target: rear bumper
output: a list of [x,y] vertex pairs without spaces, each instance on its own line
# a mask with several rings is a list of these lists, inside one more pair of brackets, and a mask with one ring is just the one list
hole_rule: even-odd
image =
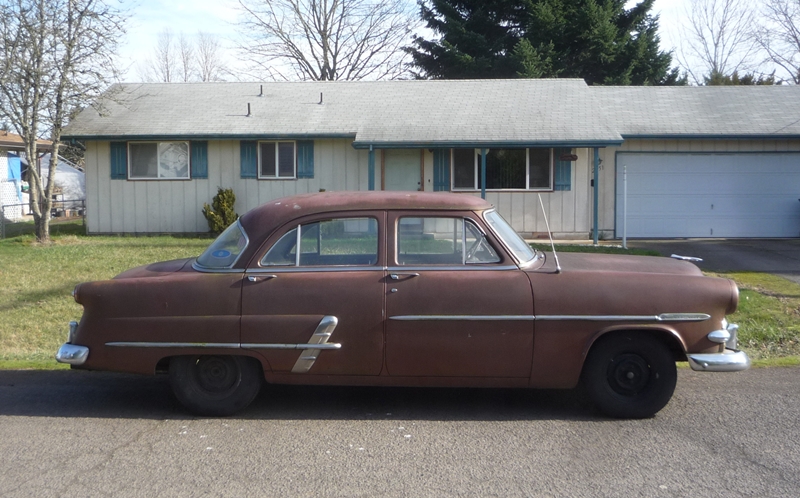
[[703,354],[688,354],[687,357],[691,368],[696,371],[719,372],[732,372],[745,370],[750,367],[750,359],[743,351],[727,350],[721,353]]
[[87,360],[89,353],[89,348],[85,346],[74,345],[69,343],[66,343],[61,346],[56,354],[55,358],[58,362],[73,365],[82,365]]

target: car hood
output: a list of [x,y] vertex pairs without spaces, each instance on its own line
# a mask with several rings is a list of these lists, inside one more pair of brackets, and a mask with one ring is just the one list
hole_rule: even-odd
[[[584,253],[568,253],[560,252],[558,258],[562,271],[583,271],[644,273],[682,275],[702,275],[701,270],[695,265],[689,262],[665,257],[619,255]],[[556,267],[552,252],[545,252],[546,257],[545,262],[542,266],[533,271],[538,272],[555,271]]]
[[185,258],[181,259],[161,262],[145,265],[130,269],[114,277],[114,279],[153,277],[163,276],[167,274],[173,273],[184,270],[191,270],[191,263],[195,258]]

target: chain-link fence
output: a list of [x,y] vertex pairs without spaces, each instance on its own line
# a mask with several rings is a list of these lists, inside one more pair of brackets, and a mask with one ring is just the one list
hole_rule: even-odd
[[[51,219],[56,220],[63,218],[80,218],[85,227],[85,219],[86,203],[85,199],[78,199],[64,200],[52,200],[51,213]],[[22,203],[16,204],[5,204],[0,207],[0,239],[4,239],[7,235],[7,226],[19,224],[19,213],[24,212],[30,205]]]

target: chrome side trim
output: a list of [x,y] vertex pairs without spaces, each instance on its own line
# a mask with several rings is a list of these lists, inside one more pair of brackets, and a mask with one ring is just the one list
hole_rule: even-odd
[[217,349],[305,349],[331,350],[340,349],[342,345],[337,343],[311,344],[304,343],[298,344],[264,343],[199,343],[177,342],[109,342],[104,345],[111,347],[131,347],[154,348],[194,348]]
[[302,353],[290,372],[295,373],[305,373],[309,371],[317,359],[321,351],[320,346],[327,345],[327,342],[338,324],[338,317],[328,315],[323,317]]
[[711,315],[700,313],[665,313],[658,315],[537,315],[535,319],[538,321],[564,321],[568,320],[579,321],[625,321],[648,322],[702,321],[710,319]]
[[409,321],[432,320],[490,321],[514,320],[557,321],[620,321],[653,322],[692,321],[702,321],[710,319],[710,315],[698,313],[666,313],[659,315],[646,315],[642,316],[636,315],[402,315],[389,317],[390,320]]
[[532,321],[537,318],[532,315],[403,315],[399,316],[393,316],[389,317],[390,320],[405,321],[441,320],[442,321]]
[[89,353],[89,348],[84,346],[76,345],[65,343],[59,349],[55,356],[56,361],[72,365],[82,365],[87,360]]
[[733,372],[745,370],[750,367],[750,358],[742,351],[737,351],[727,350],[723,353],[701,354],[688,354],[687,357],[691,368],[696,371],[719,372]]
[[204,348],[227,349],[239,349],[242,345],[238,343],[203,343],[181,342],[109,342],[104,345],[111,347],[132,347],[155,348]]
[[298,349],[333,350],[341,349],[341,344],[337,343],[309,344],[308,343],[302,344],[270,344],[248,343],[241,344],[242,349],[290,349],[294,350]]

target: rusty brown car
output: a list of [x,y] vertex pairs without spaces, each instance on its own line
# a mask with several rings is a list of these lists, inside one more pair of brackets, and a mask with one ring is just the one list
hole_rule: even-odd
[[167,373],[176,396],[192,413],[227,416],[248,406],[264,381],[276,384],[573,388],[582,380],[593,402],[605,414],[616,417],[650,417],[670,400],[676,384],[676,361],[687,361],[695,371],[735,371],[749,368],[748,356],[737,349],[737,327],[724,319],[738,307],[738,289],[731,280],[707,277],[692,263],[663,257],[563,253],[559,264],[553,254],[533,250],[487,202],[469,195],[425,193],[361,193],[311,193],[272,201],[248,212],[219,236],[200,257],[152,264],[127,271],[110,280],[77,285],[73,298],[85,308],[80,323],[71,323],[68,340],[57,353],[57,359],[75,368],[152,374]]

